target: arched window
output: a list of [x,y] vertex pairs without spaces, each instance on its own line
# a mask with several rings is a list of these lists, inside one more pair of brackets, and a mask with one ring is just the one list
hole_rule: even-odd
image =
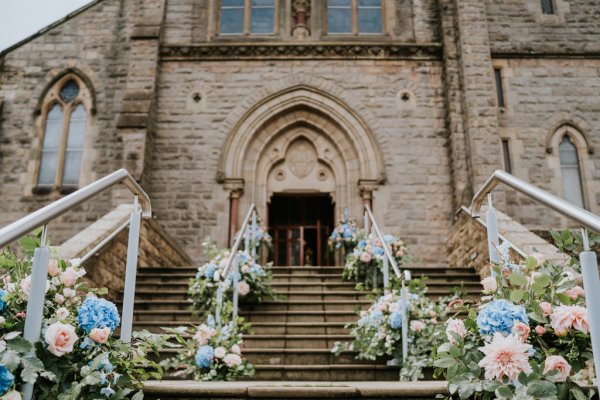
[[559,145],[559,156],[561,168],[564,196],[566,200],[580,207],[584,208],[584,200],[582,183],[579,159],[576,147],[571,140],[568,134],[565,134],[562,139]]
[[42,117],[42,134],[41,147],[35,192],[40,193],[48,193],[54,190],[71,191],[77,188],[79,184],[86,129],[88,122],[88,111],[90,96],[85,84],[75,75],[67,75],[58,81],[46,94],[42,110],[46,110]]

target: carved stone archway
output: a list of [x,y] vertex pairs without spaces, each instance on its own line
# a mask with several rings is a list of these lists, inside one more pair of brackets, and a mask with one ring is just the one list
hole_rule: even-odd
[[[274,94],[262,100],[244,114],[228,136],[221,157],[219,175],[226,189],[233,187],[231,208],[232,222],[231,229],[236,229],[244,212],[252,202],[256,204],[260,215],[265,216],[267,204],[273,191],[301,192],[306,191],[330,193],[336,204],[336,214],[347,206],[353,215],[360,215],[364,203],[371,200],[373,190],[385,180],[384,164],[379,147],[372,132],[361,118],[340,100],[317,89],[302,84]],[[239,197],[241,183],[243,195]]]

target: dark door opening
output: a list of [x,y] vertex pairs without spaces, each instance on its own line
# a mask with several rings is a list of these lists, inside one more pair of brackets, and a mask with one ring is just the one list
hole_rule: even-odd
[[317,266],[330,265],[330,256],[327,246],[327,239],[333,227],[334,219],[334,206],[329,195],[302,195],[274,194],[269,205],[269,213],[268,217],[270,234],[273,238],[273,260],[275,265],[282,266]]

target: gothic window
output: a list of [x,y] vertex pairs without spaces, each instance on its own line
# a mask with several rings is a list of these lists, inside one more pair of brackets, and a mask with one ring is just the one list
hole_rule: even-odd
[[63,191],[70,191],[79,187],[83,151],[88,115],[89,94],[83,82],[75,76],[67,76],[58,81],[47,93],[42,110],[46,110],[42,117],[42,136],[36,184],[36,193],[48,193],[56,189]]
[[555,14],[554,4],[554,0],[541,0],[541,6],[543,15],[544,14]]
[[564,196],[566,200],[580,207],[584,208],[584,200],[582,183],[579,159],[576,147],[571,140],[568,134],[565,134],[562,139],[558,147],[559,149],[559,156],[561,168]]
[[225,35],[256,34],[273,34],[275,30],[275,20],[276,0],[221,0],[220,17],[220,34]]
[[499,108],[504,109],[506,104],[505,103],[505,97],[503,87],[502,70],[499,68],[495,68],[494,71],[494,75],[496,87],[497,100]]
[[327,0],[327,31],[331,34],[381,34],[383,30],[382,23],[382,4],[381,0]]

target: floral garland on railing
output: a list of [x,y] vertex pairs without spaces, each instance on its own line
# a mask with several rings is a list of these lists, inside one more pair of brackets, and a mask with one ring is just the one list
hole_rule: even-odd
[[368,360],[386,359],[389,365],[396,365],[401,367],[400,374],[400,380],[407,381],[416,381],[425,377],[423,370],[432,367],[436,349],[445,340],[444,325],[447,315],[448,305],[458,298],[456,296],[440,298],[437,302],[427,297],[426,278],[409,281],[408,334],[408,352],[406,362],[403,361],[401,330],[403,322],[402,306],[399,291],[395,290],[377,299],[368,310],[360,312],[360,319],[356,322],[345,327],[351,330],[352,342],[336,342],[332,352],[338,356],[343,351],[353,351],[358,352],[356,358]]
[[[245,241],[248,240],[249,248],[255,247],[257,251],[262,247],[266,248],[268,250],[272,248],[272,238],[265,227],[262,227],[258,222],[255,224],[249,224],[243,235],[242,246],[245,246]],[[240,234],[239,230],[234,236],[234,240],[238,238]]]
[[77,260],[66,261],[54,258],[49,263],[49,278],[46,283],[45,303],[40,343],[34,347],[21,336],[25,323],[27,302],[30,295],[32,259],[35,248],[39,246],[39,237],[26,237],[20,241],[25,257],[21,261],[11,249],[5,249],[0,255],[0,269],[4,273],[1,279],[3,287],[0,291],[0,393],[1,399],[21,399],[19,389],[23,383],[35,384],[34,399],[49,399],[70,400],[95,398],[116,399],[142,399],[142,382],[148,379],[160,379],[163,370],[155,363],[147,359],[147,354],[168,346],[169,337],[142,332],[134,333],[131,343],[125,344],[112,335],[121,321],[115,304],[96,296],[107,293],[106,289],[92,289],[80,280],[85,273]]
[[588,313],[584,305],[584,291],[573,278],[577,276],[577,265],[571,265],[576,272],[566,272],[565,266],[545,262],[540,254],[535,254],[518,264],[510,262],[508,253],[509,243],[505,241],[498,251],[502,254],[501,264],[492,266],[495,276],[482,280],[485,295],[478,307],[466,307],[467,317],[450,319],[447,324],[447,341],[439,347],[435,365],[448,381],[451,394],[463,399],[472,398],[482,399],[501,398],[580,400],[593,397],[593,391],[586,395],[574,375],[584,369],[592,356],[589,330]]
[[[358,241],[351,254],[348,255],[342,275],[343,279],[348,280],[354,280],[357,284],[357,289],[362,290],[368,290],[377,286],[375,279],[380,280],[383,272],[385,252],[382,241],[373,233],[367,237],[364,231],[360,231],[357,236]],[[384,240],[390,248],[392,255],[399,266],[406,262],[410,257],[408,253],[408,248],[402,240],[393,235],[385,235]],[[391,265],[389,265],[389,272],[390,282],[394,281],[395,279]]]
[[[161,366],[170,371],[174,371],[171,375],[175,377],[185,377],[203,381],[210,381],[233,380],[243,377],[251,377],[254,373],[254,367],[243,356],[243,333],[249,331],[250,325],[243,323],[243,319],[238,317],[237,321],[232,321],[220,327],[216,323],[212,315],[209,315],[206,321],[196,328],[182,327],[166,330],[175,335],[182,348],[176,356],[162,361]],[[228,303],[225,308],[224,316],[230,315],[232,303]]]
[[328,244],[330,251],[334,251],[336,249],[347,248],[351,248],[355,246],[357,242],[357,237],[358,233],[356,219],[344,215],[339,218],[338,224],[331,233],[328,239]]
[[[195,277],[190,279],[188,293],[193,304],[193,309],[196,313],[207,312],[214,312],[216,308],[216,293],[221,282],[225,282],[223,297],[230,296],[232,292],[233,272],[229,272],[227,277],[222,276],[227,260],[230,255],[229,250],[219,250],[209,240],[203,243],[206,255],[212,256],[211,261],[199,267]],[[238,251],[239,268],[237,288],[241,305],[253,306],[259,304],[264,300],[277,298],[271,285],[272,275],[272,262],[262,266],[253,260],[251,256],[243,251]]]

